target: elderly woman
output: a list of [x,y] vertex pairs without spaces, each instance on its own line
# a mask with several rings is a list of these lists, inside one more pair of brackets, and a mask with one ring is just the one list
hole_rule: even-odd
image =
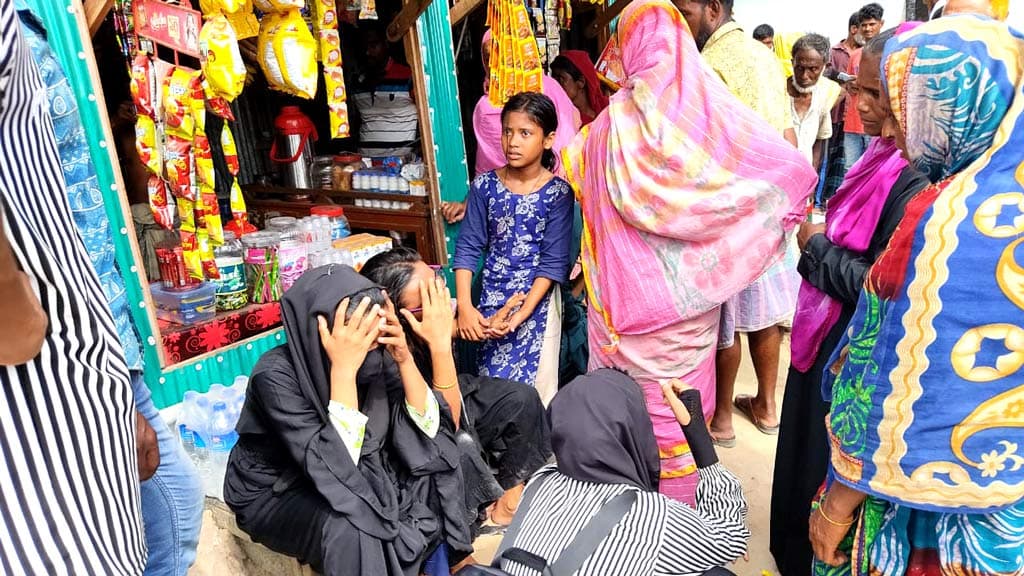
[[771,526],[771,548],[781,575],[805,575],[813,557],[808,536],[808,520],[806,512],[827,473],[829,451],[825,420],[829,407],[821,395],[822,374],[828,360],[845,331],[854,312],[868,268],[887,244],[904,213],[906,203],[927,185],[927,180],[907,163],[891,136],[880,137],[890,112],[881,91],[880,64],[885,42],[895,34],[890,30],[879,35],[864,48],[861,74],[849,86],[859,94],[858,104],[866,133],[876,137],[861,160],[854,165],[834,197],[829,200],[825,225],[802,224],[798,237],[802,254],[797,268],[803,277],[793,326],[791,364],[785,390],[772,489]]
[[812,513],[810,532],[819,574],[1024,574],[1024,457],[1018,450],[1024,439],[1024,392],[1020,386],[1024,324],[1021,269],[1016,260],[1022,231],[1018,208],[1024,200],[1020,151],[1024,145],[1024,38],[1006,25],[982,16],[959,15],[927,23],[888,42],[882,62],[883,82],[895,120],[889,129],[906,157],[932,184],[907,204],[906,213],[888,246],[869,271],[849,332],[830,362],[825,383],[833,406],[828,421],[833,479]]
[[579,198],[585,222],[582,255],[589,305],[590,368],[614,367],[626,370],[644,388],[661,456],[661,493],[692,503],[696,482],[694,461],[676,419],[662,399],[661,381],[677,378],[701,391],[707,415],[714,409],[715,363],[721,304],[757,279],[784,254],[788,234],[802,218],[804,204],[815,182],[815,174],[802,156],[750,108],[741,103],[702,61],[688,27],[679,11],[667,0],[651,0],[630,4],[620,18],[617,39],[627,80],[608,105],[563,153],[568,178]]

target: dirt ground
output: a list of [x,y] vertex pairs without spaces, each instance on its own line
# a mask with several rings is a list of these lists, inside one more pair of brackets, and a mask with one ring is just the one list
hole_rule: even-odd
[[[734,418],[738,442],[736,449],[719,449],[720,460],[742,481],[749,508],[748,518],[752,536],[749,547],[749,562],[742,561],[730,567],[738,576],[762,576],[765,571],[773,575],[777,573],[768,545],[771,486],[777,437],[762,435],[749,422],[737,413]],[[217,526],[210,511],[206,511],[196,562],[188,576],[261,576],[266,573],[276,576],[289,576],[276,567],[266,571],[253,569],[246,555],[230,532]],[[756,394],[756,381],[748,351],[744,344],[744,357],[736,388],[737,393]],[[489,562],[500,541],[500,536],[478,538],[475,556],[480,562]],[[783,356],[781,360],[777,394],[780,407],[788,364],[788,337],[783,346]]]

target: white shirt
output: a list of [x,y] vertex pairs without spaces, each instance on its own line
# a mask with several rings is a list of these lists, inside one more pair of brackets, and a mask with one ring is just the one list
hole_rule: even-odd
[[831,138],[833,133],[831,115],[831,110],[839,93],[838,84],[822,76],[814,88],[809,108],[802,117],[797,111],[794,98],[790,97],[790,102],[799,149],[809,162],[813,162],[813,146],[819,140],[826,140]]

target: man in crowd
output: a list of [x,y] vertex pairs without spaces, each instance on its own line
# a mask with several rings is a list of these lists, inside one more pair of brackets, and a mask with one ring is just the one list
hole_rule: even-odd
[[[716,411],[712,424],[712,433],[717,443],[725,447],[735,446],[735,438],[732,425],[733,392],[742,354],[736,333],[747,332],[758,382],[757,397],[737,396],[735,404],[766,434],[777,433],[778,423],[775,392],[782,335],[780,324],[792,319],[799,281],[794,262],[787,259],[772,268],[751,286],[723,306],[719,343]],[[786,77],[776,56],[751,37],[747,36],[733,18],[733,0],[674,0],[689,25],[702,55],[736,97],[749,106],[795,146],[797,142],[786,84]]]
[[[101,284],[72,220],[45,91],[30,50],[23,40],[14,2],[0,2],[0,142],[0,287],[15,286],[23,289],[14,295],[24,301],[26,286],[39,304],[22,306],[5,319],[5,327],[32,327],[26,334],[6,334],[31,340],[33,345],[0,369],[0,467],[3,513],[0,520],[0,572],[12,574],[101,574],[114,576],[142,574],[146,557],[139,493],[140,459],[136,452],[136,421],[128,367]],[[39,310],[45,315],[48,326],[38,347]],[[143,453],[143,463],[151,464],[151,453]]]
[[753,38],[770,49],[774,49],[774,38],[775,32],[772,26],[767,24],[763,24],[754,29]]
[[[845,133],[844,144],[845,169],[848,171],[860,158],[866,149],[871,137],[866,134],[857,107],[857,95],[855,91],[849,93],[845,112],[844,129]],[[877,3],[872,3],[864,6],[859,13],[859,35],[862,40],[861,44],[868,42],[878,35],[884,24],[884,11],[881,5]],[[858,75],[860,69],[861,49],[859,48],[851,53],[848,74],[854,77]]]
[[[847,101],[847,93],[845,88],[832,110],[832,134],[828,150],[828,167],[820,201],[822,205],[835,194],[842,182],[846,172],[844,149],[845,130],[844,125]],[[832,47],[825,73],[825,77],[844,86],[853,78],[849,75],[849,65],[851,54],[863,44],[860,34],[860,10],[850,16],[848,24],[848,36]]]
[[822,77],[825,66],[825,59],[829,51],[829,44],[826,38],[817,34],[807,34],[795,43],[792,52],[794,74],[788,79],[787,88],[791,100],[795,127],[799,148],[813,165],[816,171],[820,172],[827,144],[832,135],[831,109],[842,91],[837,83]]

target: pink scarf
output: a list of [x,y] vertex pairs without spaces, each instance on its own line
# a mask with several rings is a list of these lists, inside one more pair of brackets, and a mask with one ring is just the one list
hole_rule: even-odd
[[[834,245],[862,254],[869,246],[889,194],[907,163],[893,141],[876,138],[870,145],[861,160],[852,167],[836,194],[828,203],[826,236]],[[821,344],[839,319],[843,305],[804,280],[800,289],[792,334],[792,366],[803,373],[810,370],[816,360]]]
[[603,315],[612,341],[604,344],[609,351],[618,345],[618,334],[648,334],[707,313],[751,283],[784,255],[788,233],[801,221],[805,203],[818,178],[806,159],[750,108],[739,101],[704,62],[679,11],[667,0],[642,0],[629,5],[621,16],[617,34],[626,81],[609,105],[562,154],[568,178],[576,190],[585,219],[583,262],[592,305]]
[[[485,89],[485,93],[478,102],[474,110],[473,119],[473,127],[478,146],[475,164],[475,176],[506,166],[507,162],[501,143],[501,108],[493,106],[490,102]],[[558,118],[558,126],[554,143],[552,149],[558,159],[562,149],[569,145],[578,132],[581,124],[578,110],[559,83],[546,74],[543,79],[543,92],[554,102]],[[491,40],[491,33],[489,29],[484,35],[483,46],[487,47]],[[561,165],[556,174],[562,175]],[[485,57],[485,67],[488,61]]]

